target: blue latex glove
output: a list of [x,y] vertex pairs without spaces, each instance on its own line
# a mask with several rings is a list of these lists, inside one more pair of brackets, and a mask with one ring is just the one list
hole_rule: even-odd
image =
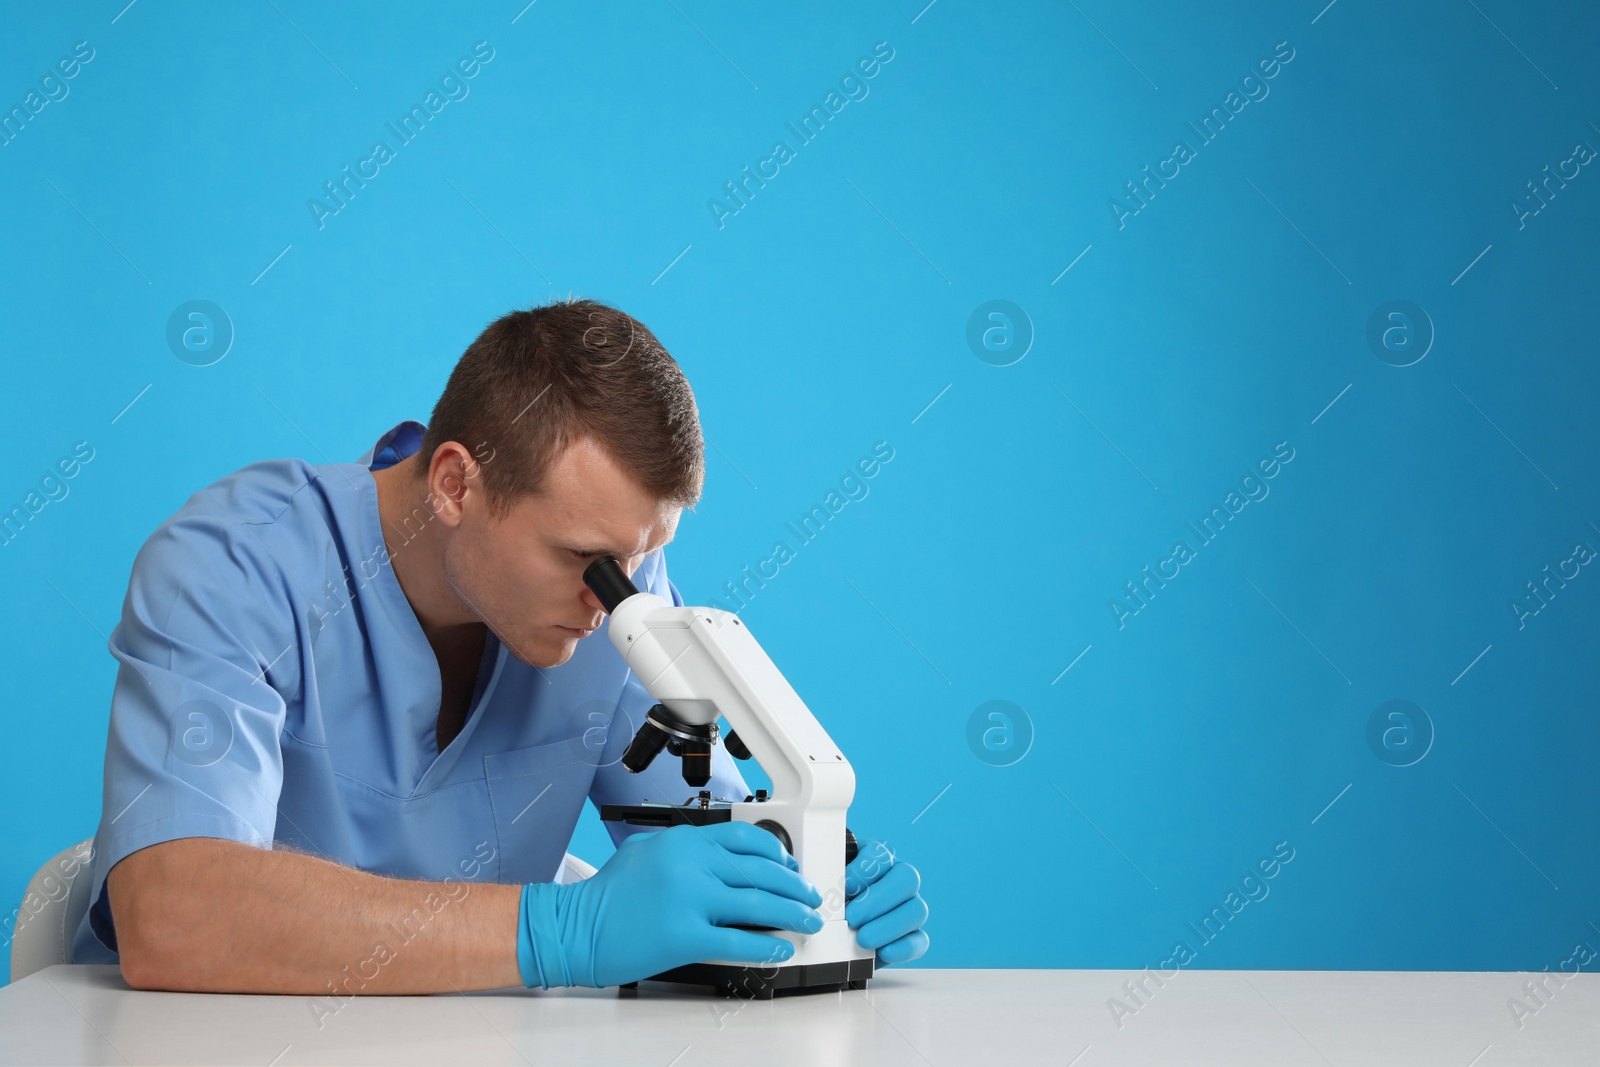
[[741,923],[813,934],[822,928],[821,895],[798,871],[798,864],[773,834],[743,821],[699,827],[682,825],[630,836],[594,876],[573,884],[536,883],[524,886],[518,924],[518,963],[525,986],[576,986],[603,987],[636,981],[677,966],[712,959],[771,964],[791,958],[795,947],[785,939],[728,927]]
[[883,966],[906,962],[922,956],[929,948],[929,938],[922,928],[928,916],[928,907],[919,893],[920,875],[916,868],[907,863],[895,861],[893,850],[881,841],[860,840],[856,857],[846,868],[846,899],[845,917],[848,926],[857,930],[857,940],[861,947],[876,950],[876,965]]

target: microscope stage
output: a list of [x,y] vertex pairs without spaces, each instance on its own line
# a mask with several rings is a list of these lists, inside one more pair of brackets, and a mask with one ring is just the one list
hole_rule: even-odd
[[626,805],[605,804],[601,806],[600,816],[603,821],[620,821],[633,825],[657,827],[665,827],[675,825],[708,825],[731,821],[732,813],[729,805],[702,807],[697,803],[683,805],[654,804]]

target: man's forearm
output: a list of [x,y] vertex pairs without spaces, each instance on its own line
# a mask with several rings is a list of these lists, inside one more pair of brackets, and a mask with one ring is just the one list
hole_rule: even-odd
[[521,886],[460,881],[431,882],[390,879],[294,852],[261,849],[216,838],[185,838],[148,847],[121,860],[107,877],[124,978],[136,988],[310,995],[415,994],[521,986],[515,947]]

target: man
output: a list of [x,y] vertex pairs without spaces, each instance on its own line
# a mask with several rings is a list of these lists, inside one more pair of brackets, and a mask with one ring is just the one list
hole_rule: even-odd
[[[346,996],[625,983],[702,958],[774,963],[793,954],[789,942],[739,926],[815,931],[827,905],[774,836],[745,823],[648,831],[607,823],[619,851],[589,880],[565,878],[564,855],[583,803],[682,802],[687,792],[675,760],[661,759],[637,777],[620,766],[619,755],[653,702],[608,640],[603,607],[581,579],[593,559],[613,555],[639,586],[681,605],[662,552],[704,483],[703,444],[693,395],[677,364],[640,322],[586,299],[511,313],[489,325],[459,360],[427,426],[403,421],[354,464],[253,463],[196,494],[141,547],[110,648],[118,661],[89,910],[75,936],[75,962],[116,962],[134,988]],[[882,965],[914,959],[928,947],[917,870],[870,841],[847,872],[845,918]],[[749,790],[720,747],[709,787],[716,796],[742,798]]]

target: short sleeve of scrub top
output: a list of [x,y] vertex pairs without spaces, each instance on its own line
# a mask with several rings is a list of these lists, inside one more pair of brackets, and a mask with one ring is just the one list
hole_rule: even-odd
[[[399,878],[517,883],[555,880],[586,798],[593,803],[683,802],[689,792],[676,759],[659,759],[637,776],[620,767],[620,755],[653,702],[609,641],[607,620],[560,667],[537,669],[516,659],[490,629],[465,724],[441,753],[435,740],[441,690],[436,658],[392,570],[371,474],[416,452],[425,427],[409,419],[390,429],[356,463],[311,465],[297,459],[252,463],[195,494],[149,537],[136,556],[119,622],[108,645],[119,664],[108,727],[101,814],[91,861],[91,905],[75,933],[74,963],[116,963],[116,936],[105,876],[120,859],[159,842],[192,837],[219,838],[268,849],[281,845],[375,873]],[[683,603],[659,549],[639,563],[634,582],[676,604]],[[718,746],[709,787],[715,796],[741,799],[748,789],[730,757]],[[616,843],[642,828],[607,823]]]

